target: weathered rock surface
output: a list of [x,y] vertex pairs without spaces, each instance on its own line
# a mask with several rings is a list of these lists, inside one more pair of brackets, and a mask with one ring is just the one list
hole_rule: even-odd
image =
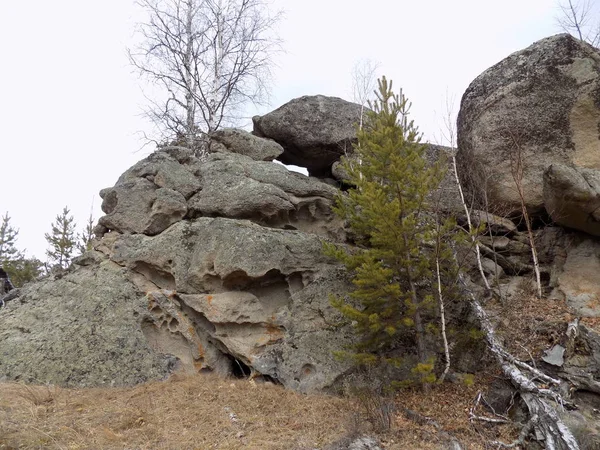
[[[187,361],[188,371],[195,366],[215,368],[203,360],[209,342],[214,354],[220,352],[231,356],[254,374],[268,376],[300,391],[312,391],[330,386],[348,367],[331,359],[332,348],[340,348],[348,342],[348,334],[328,326],[324,321],[324,316],[335,322],[334,313],[325,294],[331,289],[341,293],[347,285],[343,275],[321,253],[321,241],[312,234],[261,227],[251,222],[219,218],[200,218],[190,222],[179,222],[158,236],[122,235],[114,243],[114,260],[143,275],[145,279],[163,290],[176,293],[170,303],[163,293],[157,300],[161,323],[168,321],[170,335],[174,333],[184,337],[189,344],[182,348],[204,348],[190,358],[184,349],[182,355],[175,353],[180,361]],[[146,325],[147,334],[160,335],[160,327]],[[160,342],[165,339],[156,336],[155,341]],[[214,358],[219,366],[222,362]]]
[[516,161],[520,159],[523,165],[522,183],[527,207],[533,213],[542,213],[544,205],[542,186],[543,173],[549,165],[558,163],[587,168],[600,169],[600,137],[598,131],[600,120],[600,51],[566,33],[540,40],[529,47],[513,54],[484,72],[472,82],[463,96],[458,119],[458,159],[463,183],[471,187],[482,201],[482,189],[486,186],[488,201],[492,208],[518,214],[521,204],[513,176]]
[[272,139],[282,145],[285,152],[277,159],[283,163],[306,167],[310,175],[325,176],[331,173],[331,166],[339,157],[347,152],[351,152],[352,146],[356,139],[356,128],[360,118],[362,107],[357,104],[345,101],[339,98],[318,95],[314,96],[304,96],[290,101],[279,108],[263,116],[257,116],[253,117],[255,135]]
[[114,187],[102,190],[100,194],[103,200],[102,209],[107,215],[100,218],[99,225],[106,230],[112,230],[123,232],[144,233],[150,235],[155,235],[182,219],[187,213],[187,206],[186,199],[200,189],[200,181],[194,172],[198,168],[193,165],[182,164],[175,158],[164,152],[156,152],[132,167],[121,176]]
[[270,162],[254,161],[242,155],[212,155],[201,168],[202,190],[191,198],[189,202],[190,214],[195,217],[201,216],[249,219],[261,224],[274,227],[295,229],[324,235],[341,236],[342,230],[341,223],[332,212],[331,207],[338,190],[332,186],[299,173],[291,172],[284,167]]
[[171,355],[155,353],[149,346],[140,327],[140,323],[147,314],[147,298],[129,281],[125,272],[120,266],[104,257],[99,257],[97,264],[77,268],[58,280],[48,280],[29,285],[22,289],[18,298],[7,304],[0,315],[0,379],[17,380],[39,383],[53,383],[72,386],[128,385],[163,377],[173,369],[177,362]]
[[600,236],[600,170],[571,167],[561,164],[553,164],[544,172],[543,185],[544,204],[547,211],[556,223],[567,227],[577,229],[596,236]]
[[600,272],[600,242],[594,239],[582,239],[567,250],[567,254],[558,276],[558,288],[567,303],[579,316],[590,317],[600,317],[600,280],[598,276]]
[[258,161],[272,161],[282,154],[284,150],[278,143],[272,140],[259,137],[240,129],[227,128],[218,130],[211,135],[211,152],[230,153],[234,153],[244,155]]
[[[184,149],[175,148],[150,155],[123,174],[114,187],[103,191],[103,210],[108,214],[101,219],[94,251],[81,256],[64,277],[28,286],[0,316],[2,347],[1,377],[67,385],[131,384],[162,377],[173,371],[197,372],[203,369],[241,376],[264,376],[301,392],[325,389],[335,384],[350,366],[332,359],[332,351],[341,349],[353,339],[347,328],[334,326],[341,318],[328,301],[329,292],[343,293],[349,286],[342,270],[322,254],[322,235],[332,236],[342,226],[333,219],[330,206],[338,190],[328,184],[290,171],[280,165],[232,153],[214,153],[201,165]],[[239,217],[253,218],[257,224]]]

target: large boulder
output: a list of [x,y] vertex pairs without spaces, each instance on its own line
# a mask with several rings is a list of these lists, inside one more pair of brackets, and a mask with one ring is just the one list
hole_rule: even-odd
[[580,230],[592,235],[600,236],[600,170],[571,167],[561,164],[553,164],[544,172],[543,185],[544,204],[547,211],[556,223],[568,227]]
[[255,135],[272,139],[282,145],[284,152],[277,159],[283,163],[306,167],[310,175],[323,176],[331,174],[331,166],[342,155],[351,152],[352,146],[356,139],[356,131],[363,107],[339,98],[318,95],[314,96],[304,96],[290,101],[279,108],[263,116],[253,116],[254,130]]
[[[63,275],[27,286],[0,314],[0,378],[79,386],[124,385],[165,377],[173,371],[196,372],[207,369],[222,374],[263,377],[303,392],[332,388],[349,368],[349,363],[336,361],[331,354],[353,341],[350,326],[338,326],[342,316],[329,303],[329,293],[343,294],[350,286],[340,266],[322,254],[323,235],[331,239],[343,227],[332,218],[331,205],[338,190],[318,180],[287,170],[284,166],[233,153],[214,153],[202,164],[183,148],[155,152],[124,173],[114,187],[103,191],[103,210],[108,214],[101,219],[93,251],[85,254]],[[164,198],[175,199],[180,211],[165,213]]]
[[[508,213],[520,213],[521,201],[515,182],[515,175],[522,180],[525,204],[532,214],[544,212],[542,185],[543,173],[549,165],[558,163],[586,168],[600,169],[600,135],[598,131],[600,124],[600,54],[599,50],[565,33],[538,41],[524,50],[516,52],[484,72],[473,81],[463,95],[458,120],[458,158],[461,180],[478,195],[483,207],[485,190],[490,208]],[[522,163],[522,178],[519,170]]]

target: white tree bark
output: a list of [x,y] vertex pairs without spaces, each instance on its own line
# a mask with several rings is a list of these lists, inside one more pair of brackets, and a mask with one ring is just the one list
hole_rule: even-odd
[[453,171],[455,179],[459,192],[461,200],[465,213],[467,220],[470,236],[473,244],[475,248],[478,267],[481,276],[485,286],[487,290],[491,289],[488,281],[485,275],[483,268],[481,257],[481,252],[477,237],[474,233],[469,209],[465,200],[464,193],[460,181],[458,174],[456,158],[454,152],[452,154]]
[[[563,399],[559,392],[551,387],[539,386],[535,383],[538,379],[551,386],[559,387],[560,381],[545,374],[541,371],[529,365],[518,360],[503,348],[496,336],[492,325],[484,309],[468,288],[462,276],[460,280],[463,287],[469,296],[472,308],[480,323],[481,328],[484,333],[488,347],[500,365],[504,373],[518,390],[529,410],[530,416],[538,419],[532,424],[536,434],[543,437],[546,450],[580,450],[577,442],[572,433],[560,418],[555,408],[548,401],[557,404],[559,408],[570,403]],[[510,449],[510,444],[504,446]]]
[[249,102],[259,104],[266,100],[273,59],[280,47],[280,41],[272,32],[280,18],[280,14],[270,15],[265,0],[139,0],[138,4],[148,13],[149,19],[137,27],[142,42],[137,49],[129,51],[130,61],[147,80],[160,89],[161,93],[153,92],[149,99],[150,106],[146,112],[161,133],[160,142],[171,141],[183,137],[186,145],[199,151],[198,156],[204,156],[207,148],[201,144],[206,141],[206,136],[225,124],[233,125],[240,116],[242,107]]

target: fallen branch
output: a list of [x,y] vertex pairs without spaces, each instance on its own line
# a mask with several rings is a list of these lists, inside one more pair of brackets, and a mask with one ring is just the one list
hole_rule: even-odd
[[[504,424],[511,423],[511,420],[506,417],[499,414],[494,411],[485,400],[480,390],[477,396],[472,407],[470,408],[469,413],[469,420],[471,421],[475,420],[489,423],[498,424]],[[478,416],[475,412],[482,400],[492,411],[494,415],[499,418],[492,418],[484,416]]]
[[[554,407],[547,403],[546,399],[550,399],[562,407],[566,405],[573,406],[563,398],[560,393],[544,386],[538,386],[535,382],[535,378],[540,379],[551,385],[560,386],[560,381],[549,376],[528,364],[521,362],[504,349],[498,340],[487,314],[466,284],[463,275],[459,275],[459,279],[464,290],[469,295],[472,308],[480,323],[481,328],[485,335],[488,347],[500,365],[504,373],[518,390],[529,411],[532,418],[530,422],[537,436],[541,436],[545,442],[545,449],[550,450],[579,450],[579,447],[572,433],[559,417]],[[497,443],[505,448],[513,448],[517,445]],[[534,423],[533,418],[538,418]],[[523,372],[529,372],[530,376]],[[529,435],[529,429],[525,435]]]

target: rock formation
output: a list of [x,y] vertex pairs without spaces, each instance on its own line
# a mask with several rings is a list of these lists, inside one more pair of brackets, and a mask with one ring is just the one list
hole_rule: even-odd
[[283,163],[302,166],[307,168],[310,175],[321,176],[330,176],[332,164],[343,155],[352,151],[352,146],[356,139],[356,127],[363,109],[360,105],[343,100],[339,98],[318,95],[300,97],[289,102],[274,111],[262,116],[253,117],[254,127],[254,134],[275,140],[283,147],[284,151],[277,159]]
[[340,267],[322,255],[322,239],[344,239],[343,227],[330,210],[337,188],[267,161],[280,153],[277,143],[237,130],[220,131],[207,161],[201,163],[188,151],[175,147],[155,152],[126,171],[112,188],[102,190],[104,215],[95,230],[98,238],[93,251],[85,254],[58,280],[48,280],[25,287],[0,317],[1,356],[0,373],[3,378],[73,385],[129,384],[162,377],[175,370],[191,371],[212,370],[225,374],[265,377],[301,392],[329,388],[349,366],[332,359],[332,350],[341,349],[353,339],[347,329],[335,325],[340,319],[329,304],[328,294],[347,290],[347,281]]
[[[487,203],[493,210],[508,213],[520,213],[521,204],[514,178],[518,171],[517,162],[522,162],[522,180],[526,206],[532,214],[544,212],[543,173],[552,163],[600,170],[600,137],[598,131],[600,120],[600,51],[566,33],[540,40],[524,50],[516,52],[484,72],[471,83],[463,96],[458,119],[458,159],[462,168],[461,177],[465,184],[477,187],[481,204]],[[482,197],[482,189],[487,193],[487,202]]]
[[[341,267],[321,253],[324,240],[346,242],[345,226],[331,211],[345,176],[338,163],[340,156],[351,153],[360,106],[335,98],[318,96],[295,99],[263,117],[254,117],[254,135],[240,130],[222,130],[212,135],[211,154],[203,163],[182,147],[165,147],[129,168],[112,187],[101,191],[103,215],[98,224],[94,249],[78,258],[65,274],[23,287],[0,313],[0,378],[71,385],[125,385],[163,377],[175,371],[215,371],[222,374],[261,377],[302,392],[336,388],[350,367],[331,356],[353,340],[351,330],[329,304],[328,294],[346,292],[350,287]],[[558,35],[538,42],[498,63],[475,80],[463,97],[458,126],[460,175],[469,199],[477,199],[468,217],[480,233],[481,271],[472,248],[458,248],[460,261],[472,277],[463,283],[465,302],[447,305],[450,329],[471,329],[476,315],[490,351],[527,404],[537,435],[569,440],[564,423],[572,427],[588,426],[600,394],[600,336],[596,321],[600,315],[600,226],[600,135],[600,52],[566,35]],[[533,235],[539,261],[544,299],[550,309],[558,305],[566,311],[542,355],[528,356],[540,366],[518,361],[503,348],[503,336],[494,332],[494,326],[503,322],[502,310],[533,297],[527,291],[533,271],[530,240],[520,219],[521,200],[515,189],[515,157],[521,158],[526,207],[534,214]],[[444,214],[453,214],[462,228],[469,227],[450,164],[445,178],[431,199]],[[452,344],[453,370],[474,371],[481,367],[482,352],[461,349],[458,340]],[[451,161],[453,149],[429,145],[428,162]],[[557,412],[553,402],[559,397],[573,401],[582,413]],[[307,167],[312,177],[290,172],[272,159]],[[486,316],[485,307],[497,305],[496,316]],[[555,223],[542,222],[544,209]],[[472,314],[464,312],[471,297]]]

